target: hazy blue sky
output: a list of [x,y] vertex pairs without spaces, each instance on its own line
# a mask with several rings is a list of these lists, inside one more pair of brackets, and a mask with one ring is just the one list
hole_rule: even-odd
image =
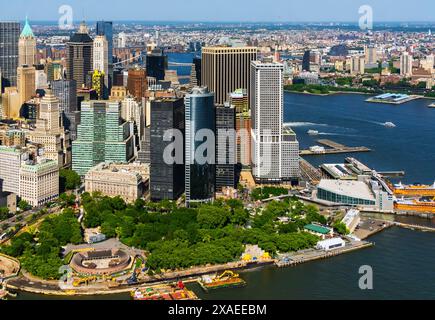
[[358,21],[359,17],[358,10],[361,5],[367,4],[373,6],[374,21],[418,21],[434,21],[435,0],[0,0],[0,20],[21,20],[27,14],[30,20],[57,20],[59,16],[58,11],[59,7],[64,4],[71,5],[74,10],[74,20],[94,20],[98,19],[123,20],[141,20],[154,21],[158,20],[171,21],[300,21]]

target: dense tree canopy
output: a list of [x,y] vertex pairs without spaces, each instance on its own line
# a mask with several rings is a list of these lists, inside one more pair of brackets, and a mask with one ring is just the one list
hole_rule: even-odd
[[[81,198],[85,213],[83,223],[85,227],[101,227],[102,232],[108,237],[117,237],[126,245],[147,251],[147,265],[153,272],[201,265],[225,263],[240,259],[246,244],[257,245],[269,253],[296,251],[312,247],[319,240],[316,236],[303,232],[303,228],[307,223],[316,222],[325,223],[326,219],[320,214],[315,206],[305,205],[295,198],[282,201],[272,201],[262,208],[249,212],[239,200],[216,201],[212,204],[200,204],[195,208],[182,208],[169,201],[150,203],[140,200],[132,204],[126,204],[120,197],[110,198],[97,193],[92,194],[84,193]],[[20,258],[24,268],[33,274],[48,279],[59,278],[58,269],[63,264],[60,253],[62,247],[69,243],[77,244],[82,242],[82,231],[76,217],[71,209],[64,209],[63,213],[45,219],[34,234],[24,233],[12,240],[11,245],[3,248],[4,253]],[[68,197],[63,200],[68,202]]]
[[80,186],[81,182],[80,176],[74,171],[69,169],[61,169],[59,172],[60,186],[60,190],[63,192],[69,190],[74,190]]
[[19,257],[24,269],[36,276],[46,279],[58,279],[60,276],[59,269],[63,264],[60,253],[61,247],[69,243],[78,244],[82,242],[81,228],[77,220],[72,211],[66,209],[64,212],[56,216],[46,218],[41,224],[38,231],[34,234],[24,233],[12,239],[10,246],[3,247],[2,251],[7,254],[14,257]]

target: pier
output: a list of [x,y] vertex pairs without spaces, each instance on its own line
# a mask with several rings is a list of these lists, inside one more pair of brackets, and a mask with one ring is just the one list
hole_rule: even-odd
[[407,174],[406,173],[405,171],[387,171],[385,172],[378,172],[381,176],[393,178],[399,177],[403,177]]
[[372,150],[368,148],[363,146],[357,147],[349,147],[331,140],[325,139],[320,139],[322,140],[317,140],[318,143],[324,146],[328,147],[328,148],[321,152],[317,152],[309,150],[302,150],[300,153],[301,156],[314,155],[336,154],[347,153],[369,152]]
[[330,251],[316,250],[313,249],[300,252],[290,256],[285,257],[284,259],[280,259],[275,262],[275,265],[280,268],[287,267],[292,267],[301,264],[313,261],[326,259],[343,254],[352,252],[361,249],[372,247],[374,243],[363,241],[354,242],[348,243],[345,247],[335,250]]
[[400,105],[417,99],[421,99],[423,97],[416,95],[397,94],[391,93],[387,93],[385,94],[384,94],[373,97],[367,99],[366,102],[375,103],[389,104],[396,105]]
[[302,158],[300,158],[300,163],[301,175],[303,179],[310,182],[310,183],[315,185],[319,183],[321,179],[322,175],[321,176],[321,171],[310,164],[309,162]]

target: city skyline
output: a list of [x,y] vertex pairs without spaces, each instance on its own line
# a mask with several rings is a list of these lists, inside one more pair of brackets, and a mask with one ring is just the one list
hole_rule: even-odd
[[28,15],[31,21],[55,21],[62,15],[57,12],[62,5],[70,5],[74,11],[74,22],[85,20],[93,21],[98,20],[166,22],[267,22],[353,22],[357,23],[361,15],[357,12],[361,6],[366,5],[372,6],[374,22],[434,22],[430,8],[435,9],[435,4],[430,0],[419,0],[418,5],[410,6],[408,2],[403,0],[397,1],[390,0],[379,2],[372,0],[362,2],[358,0],[345,1],[333,0],[326,2],[318,0],[311,0],[310,10],[306,10],[306,4],[303,2],[283,0],[276,0],[273,4],[281,10],[264,10],[264,6],[260,0],[254,0],[249,2],[243,1],[236,3],[225,0],[205,6],[198,0],[191,0],[188,4],[170,0],[168,5],[172,10],[158,10],[158,4],[133,0],[127,7],[122,3],[111,0],[106,1],[107,6],[101,7],[98,2],[90,2],[79,0],[67,4],[60,0],[47,0],[45,6],[46,10],[39,10],[38,2],[32,3],[22,0],[16,0],[14,4],[2,9],[0,20],[24,20],[23,16]]

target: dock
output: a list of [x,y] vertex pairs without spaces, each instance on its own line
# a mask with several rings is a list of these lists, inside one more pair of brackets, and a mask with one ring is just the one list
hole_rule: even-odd
[[422,96],[415,95],[397,94],[391,93],[387,93],[385,94],[380,95],[373,97],[372,97],[366,100],[367,101],[365,102],[386,104],[399,105],[418,99],[422,98]]
[[276,260],[275,265],[280,268],[297,266],[297,265],[314,261],[321,260],[337,256],[343,254],[366,248],[372,247],[374,243],[363,241],[355,241],[348,243],[345,247],[335,250],[329,251],[317,250],[313,250],[315,249],[305,251],[289,256],[285,259]]
[[317,152],[309,150],[302,150],[300,153],[301,156],[314,155],[336,154],[347,153],[369,152],[372,150],[368,148],[363,146],[357,147],[349,147],[331,140],[325,139],[320,139],[322,140],[317,140],[318,143],[327,147],[329,147],[328,148],[321,152]]
[[314,185],[319,183],[321,179],[322,175],[321,176],[321,171],[310,164],[309,162],[302,158],[300,158],[300,163],[301,175],[304,180],[308,181]]

